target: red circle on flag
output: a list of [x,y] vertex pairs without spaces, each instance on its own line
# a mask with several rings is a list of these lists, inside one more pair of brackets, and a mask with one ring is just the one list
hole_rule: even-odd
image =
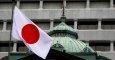
[[30,44],[34,44],[35,43],[39,40],[40,36],[40,35],[39,31],[35,25],[31,24],[29,24],[25,25],[22,29],[22,37],[26,42],[26,43]]

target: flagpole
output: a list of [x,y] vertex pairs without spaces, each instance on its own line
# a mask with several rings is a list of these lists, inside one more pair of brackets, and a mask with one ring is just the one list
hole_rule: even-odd
[[62,16],[65,16],[65,9],[64,0],[63,1],[63,11]]
[[13,20],[13,16],[15,4],[15,0],[12,0],[12,10],[11,21],[11,25],[10,34],[9,43],[9,47],[8,58],[9,56],[8,60],[10,60],[10,57],[11,47],[12,43],[11,45],[12,41],[11,40],[12,34],[12,30]]

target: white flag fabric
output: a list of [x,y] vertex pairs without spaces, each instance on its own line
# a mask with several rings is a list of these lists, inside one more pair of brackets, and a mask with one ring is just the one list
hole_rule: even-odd
[[49,51],[51,46],[52,46],[52,38],[48,35],[46,34],[48,33],[46,33],[36,25],[28,18],[16,7],[14,9],[13,20],[12,35],[15,39],[20,40],[22,40],[29,49],[34,53],[40,57],[44,59],[45,59]]

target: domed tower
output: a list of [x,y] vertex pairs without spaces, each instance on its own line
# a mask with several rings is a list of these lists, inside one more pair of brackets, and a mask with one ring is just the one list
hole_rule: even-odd
[[79,40],[78,39],[78,35],[72,27],[68,26],[65,22],[66,18],[64,14],[64,4],[63,7],[63,13],[61,18],[60,19],[62,22],[60,24],[55,27],[51,29],[50,30],[48,33],[53,39],[53,44],[52,49],[55,49],[59,51],[65,52],[71,54],[75,56],[78,56],[87,60],[96,60],[96,54],[94,50],[83,42]]
[[53,44],[52,48],[58,50],[66,52],[74,53],[85,52],[94,52],[94,50],[88,46],[83,42],[79,40],[78,39],[78,35],[73,28],[69,26],[64,22],[66,19],[65,15],[64,17],[63,15],[60,20],[63,21],[61,23],[49,31],[48,33],[53,39]]

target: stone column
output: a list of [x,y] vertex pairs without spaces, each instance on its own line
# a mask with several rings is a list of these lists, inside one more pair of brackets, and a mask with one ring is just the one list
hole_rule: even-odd
[[15,41],[13,47],[13,52],[17,52],[17,43]]
[[103,29],[101,27],[101,19],[98,19],[98,30],[99,30]]
[[21,1],[17,0],[16,6],[19,8],[20,8],[20,2]]
[[90,0],[86,0],[86,8],[90,8]]
[[64,0],[64,7],[66,7],[66,0]]
[[43,9],[43,1],[41,0],[40,3],[40,7],[38,8]]
[[74,19],[74,29],[77,30],[78,23],[78,19]]
[[114,41],[110,41],[110,52],[113,52],[114,50]]
[[3,23],[3,30],[6,30],[7,22],[5,20]]
[[50,19],[50,29],[52,29],[54,25],[54,23],[53,19]]
[[110,8],[111,8],[115,7],[113,5],[113,0],[110,0]]
[[87,46],[89,46],[89,40],[86,41]]

